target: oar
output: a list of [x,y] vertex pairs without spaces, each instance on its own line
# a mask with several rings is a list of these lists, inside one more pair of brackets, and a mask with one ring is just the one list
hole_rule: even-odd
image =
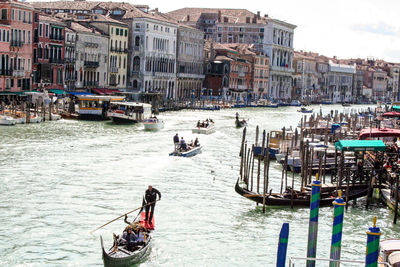
[[131,213],[140,209],[142,209],[146,206],[150,205],[157,202],[158,201],[160,200],[156,200],[156,201],[148,203],[147,204],[135,209],[123,214],[123,215],[120,216],[106,223],[92,231],[89,233],[91,234],[99,229],[100,229],[105,226],[121,218],[126,215]]

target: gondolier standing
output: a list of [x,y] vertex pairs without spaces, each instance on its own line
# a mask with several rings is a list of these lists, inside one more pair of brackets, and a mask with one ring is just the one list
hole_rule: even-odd
[[[152,225],[152,220],[154,212],[156,202],[157,198],[157,194],[159,197],[158,201],[159,200],[161,199],[161,193],[150,185],[149,184],[148,189],[145,193],[145,199],[147,203],[147,204],[151,204],[150,205],[146,205],[145,210],[146,210],[145,221],[148,221],[150,225],[151,223]],[[150,210],[150,217],[149,218],[148,214]]]

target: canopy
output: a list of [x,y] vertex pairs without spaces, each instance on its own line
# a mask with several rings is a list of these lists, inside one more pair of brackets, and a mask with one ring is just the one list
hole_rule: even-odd
[[335,148],[341,151],[385,151],[386,147],[382,140],[339,140],[339,141],[335,143]]
[[93,92],[100,95],[112,95],[118,93],[122,93],[117,89],[105,89],[95,88],[97,89],[92,89]]
[[57,95],[61,95],[65,94],[65,91],[60,89],[49,89],[48,91]]
[[392,111],[394,112],[387,112],[383,114],[383,117],[400,117],[400,112]]
[[368,138],[390,137],[400,137],[400,129],[384,128],[367,128],[361,130],[359,135],[359,139],[362,140]]
[[392,110],[399,111],[400,111],[400,106],[392,106]]
[[75,96],[82,95],[95,95],[93,93],[87,92],[68,92],[68,94],[75,95]]

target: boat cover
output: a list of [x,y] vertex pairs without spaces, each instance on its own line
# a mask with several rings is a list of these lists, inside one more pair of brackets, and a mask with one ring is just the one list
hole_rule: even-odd
[[145,217],[146,213],[144,212],[142,212],[141,215],[141,221],[140,219],[141,226],[142,226],[149,230],[154,230],[155,223],[154,219],[154,215],[151,222],[153,223],[151,224],[148,223],[150,222],[145,221]]
[[361,140],[368,138],[390,137],[400,137],[400,129],[386,128],[366,128],[368,129],[363,129],[360,131],[359,138]]

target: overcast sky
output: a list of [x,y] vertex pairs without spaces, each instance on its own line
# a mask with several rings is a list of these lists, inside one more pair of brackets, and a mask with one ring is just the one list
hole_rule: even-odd
[[158,7],[161,12],[166,12],[185,7],[239,8],[244,8],[254,12],[261,11],[261,15],[266,14],[272,17],[297,25],[294,37],[294,46],[296,50],[314,51],[327,56],[337,56],[341,58],[360,57],[364,58],[371,57],[394,62],[400,62],[400,1],[396,0],[294,0],[278,0],[272,1],[264,0],[247,0],[243,1],[235,0],[207,0],[195,1],[147,0],[143,2],[139,0],[130,0],[136,4],[146,4],[153,8]]

